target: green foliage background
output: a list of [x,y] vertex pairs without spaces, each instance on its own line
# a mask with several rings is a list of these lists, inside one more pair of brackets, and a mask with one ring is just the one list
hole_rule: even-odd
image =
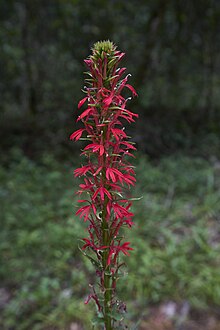
[[94,42],[104,39],[111,39],[126,55],[124,64],[132,74],[129,82],[137,89],[139,97],[131,102],[130,108],[141,116],[136,124],[127,129],[140,150],[134,163],[137,167],[137,186],[132,192],[132,197],[144,196],[133,205],[135,227],[127,233],[134,249],[130,258],[126,259],[129,274],[119,283],[119,294],[128,304],[130,327],[147,315],[149,307],[170,300],[178,302],[187,301],[191,308],[219,311],[220,291],[220,180],[220,111],[220,65],[220,2],[216,0],[149,0],[129,1],[27,0],[0,1],[0,56],[1,78],[0,82],[1,104],[0,141],[1,161],[0,176],[1,220],[0,245],[0,328],[4,330],[57,330],[69,329],[71,322],[78,322],[85,329],[90,329],[94,311],[92,305],[85,306],[83,301],[89,291],[88,283],[93,281],[94,274],[89,262],[78,250],[79,239],[85,236],[85,224],[75,217],[77,181],[73,179],[72,172],[79,164],[80,143],[76,146],[69,142],[69,134],[76,129],[77,104],[82,95],[84,65],[82,60],[87,57]]
[[[1,167],[0,176],[2,184],[1,192],[2,202],[0,244],[1,267],[0,272],[1,285],[10,292],[10,299],[3,309],[0,324],[2,329],[68,329],[68,325],[74,321],[80,322],[86,330],[91,328],[90,322],[93,313],[92,304],[86,307],[83,302],[89,290],[88,284],[94,277],[92,264],[78,251],[79,239],[85,236],[85,224],[74,216],[76,205],[76,196],[77,182],[70,180],[73,165],[68,163],[60,164],[48,155],[43,157],[38,165],[14,150],[12,154],[9,168]],[[128,319],[133,323],[147,313],[147,306],[169,300],[180,302],[186,300],[192,308],[218,308],[220,299],[220,257],[219,231],[220,201],[219,162],[215,160],[209,162],[199,158],[194,159],[179,155],[178,157],[171,157],[161,160],[156,166],[143,156],[137,157],[137,177],[138,183],[132,195],[137,196],[142,192],[143,198],[134,203],[135,227],[129,231],[127,237],[134,249],[130,257],[126,258],[128,273],[119,283],[119,294],[128,304]]]

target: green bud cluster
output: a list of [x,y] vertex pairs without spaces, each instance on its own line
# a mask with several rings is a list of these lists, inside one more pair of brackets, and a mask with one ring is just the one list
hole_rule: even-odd
[[99,41],[94,44],[92,48],[93,56],[96,56],[100,58],[103,53],[105,53],[109,55],[114,55],[115,49],[116,51],[116,47],[112,42],[108,40],[103,40],[105,41]]
[[107,40],[106,41],[102,41],[96,42],[92,48],[92,54],[90,57],[91,60],[95,63],[97,63],[101,58],[102,62],[106,57],[108,58],[108,62],[115,58],[115,55],[116,47],[111,41]]

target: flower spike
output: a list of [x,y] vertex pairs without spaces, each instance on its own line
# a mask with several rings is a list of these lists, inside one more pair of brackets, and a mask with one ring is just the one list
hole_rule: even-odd
[[70,139],[76,141],[83,137],[90,141],[81,152],[86,158],[86,163],[74,171],[75,177],[83,176],[84,180],[79,186],[78,195],[86,195],[77,202],[82,203],[76,214],[88,224],[89,238],[83,238],[84,244],[81,249],[84,255],[88,257],[95,267],[98,281],[97,290],[92,286],[92,292],[85,301],[86,305],[93,298],[101,316],[105,330],[113,330],[117,320],[112,316],[119,312],[120,320],[124,318],[116,302],[116,291],[117,275],[122,264],[120,260],[122,254],[129,256],[129,251],[133,250],[130,246],[130,242],[123,241],[122,227],[131,228],[133,224],[132,220],[131,203],[123,194],[125,187],[133,186],[136,180],[134,169],[128,161],[127,156],[133,156],[132,152],[136,150],[134,143],[128,141],[129,138],[121,122],[133,123],[138,116],[126,108],[127,99],[122,95],[125,88],[132,92],[132,97],[138,96],[135,90],[127,81],[130,75],[124,76],[126,69],[117,67],[125,54],[117,50],[117,48],[110,40],[96,42],[92,48],[92,54],[84,62],[89,70],[86,74],[90,77],[86,80],[87,86],[84,90],[87,96],[79,101],[78,106],[80,113],[77,120],[82,122],[84,127],[71,134]]

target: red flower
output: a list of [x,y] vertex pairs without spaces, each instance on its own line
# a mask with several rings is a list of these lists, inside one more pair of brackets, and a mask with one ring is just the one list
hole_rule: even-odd
[[90,210],[91,206],[89,205],[85,206],[84,206],[79,209],[76,213],[76,215],[79,215],[80,213],[80,218],[84,217],[84,221],[87,221],[89,217],[90,214]]
[[130,217],[133,216],[133,213],[129,212],[126,208],[122,206],[117,203],[113,203],[113,205],[112,206],[115,213],[116,218],[122,218],[130,216]]
[[104,202],[105,195],[111,200],[112,198],[110,193],[106,188],[102,187],[98,188],[95,192],[92,197],[93,202],[94,201],[98,195],[99,194],[100,194],[102,202],[103,200]]
[[[135,89],[128,83],[129,75],[123,77],[126,68],[118,68],[119,63],[125,54],[117,51],[115,46],[108,41],[95,44],[91,56],[85,62],[89,71],[89,85],[85,88],[86,96],[77,103],[79,109],[87,103],[87,108],[78,117],[77,122],[81,120],[85,127],[77,130],[71,134],[70,139],[76,141],[80,139],[84,132],[89,143],[83,149],[82,153],[86,158],[86,164],[74,170],[74,177],[84,176],[84,182],[79,185],[78,194],[84,196],[77,202],[85,204],[77,210],[76,214],[87,222],[89,237],[84,239],[83,250],[89,249],[89,254],[85,254],[95,266],[99,282],[100,293],[104,294],[103,303],[94,290],[85,302],[86,303],[93,298],[98,308],[103,314],[105,320],[111,313],[109,306],[115,301],[113,297],[117,280],[113,275],[117,273],[120,266],[120,252],[127,256],[132,249],[129,242],[123,242],[122,238],[121,227],[126,225],[131,228],[133,214],[130,210],[131,204],[123,195],[124,186],[133,186],[136,180],[134,169],[127,160],[127,156],[132,156],[136,149],[133,143],[129,141],[125,130],[122,126],[122,122],[132,123],[139,116],[126,108],[127,100],[123,95],[124,88],[130,90],[133,96],[137,96]],[[110,280],[109,274],[113,274]],[[107,296],[106,292],[111,292]]]
[[104,146],[100,144],[101,145],[97,144],[90,144],[88,145],[84,148],[85,151],[89,149],[92,149],[92,152],[96,152],[98,151],[101,157],[103,155],[105,151]]
[[80,168],[75,169],[74,172],[75,177],[79,176],[86,175],[87,172],[91,170],[91,165],[86,165],[84,166],[83,166]]
[[92,111],[93,113],[93,109],[91,108],[86,109],[80,116],[79,115],[77,121],[81,120],[85,117],[87,117]]
[[129,252],[127,251],[132,250],[134,249],[130,247],[129,246],[130,242],[126,242],[124,243],[120,246],[121,245],[115,246],[114,245],[110,247],[109,256],[108,254],[107,264],[110,265],[112,261],[112,257],[114,257],[114,263],[120,251],[125,255],[128,255],[129,257]]
[[82,249],[84,250],[88,247],[90,247],[95,250],[102,250],[108,248],[107,246],[101,246],[99,247],[95,245],[93,241],[86,238],[84,238],[82,239],[86,242],[83,246]]
[[78,129],[78,130],[71,134],[70,139],[73,140],[75,139],[75,141],[79,140],[82,135],[82,133],[86,130],[84,129]]
[[132,91],[133,95],[133,96],[137,96],[137,92],[135,90],[130,84],[127,84],[124,86],[128,88]]
[[88,98],[87,95],[86,97],[79,101],[78,106],[78,108],[81,108],[84,103],[85,103]]
[[120,246],[117,247],[117,250],[123,252],[124,255],[129,255],[128,251],[131,250],[133,250],[133,248],[129,247],[130,242],[126,242],[124,243]]

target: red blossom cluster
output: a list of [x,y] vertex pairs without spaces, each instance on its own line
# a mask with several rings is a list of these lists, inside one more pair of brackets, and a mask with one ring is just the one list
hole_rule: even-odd
[[92,258],[100,281],[99,287],[104,295],[103,303],[94,289],[88,300],[93,297],[104,318],[105,312],[109,314],[109,306],[114,304],[113,300],[117,277],[120,266],[119,253],[129,255],[128,251],[132,249],[129,242],[125,242],[120,229],[125,226],[131,227],[133,214],[130,210],[132,204],[123,194],[125,188],[133,186],[136,180],[133,166],[128,162],[129,156],[133,156],[132,151],[136,150],[134,143],[130,142],[123,126],[125,122],[131,123],[139,116],[126,108],[127,99],[121,94],[125,88],[129,89],[135,97],[137,94],[133,87],[127,83],[129,74],[123,78],[126,68],[118,68],[120,62],[125,54],[116,50],[115,46],[109,41],[97,42],[92,49],[92,55],[84,61],[89,69],[88,73],[87,85],[85,89],[86,95],[78,104],[79,109],[87,104],[87,108],[76,119],[84,124],[84,128],[78,129],[69,138],[76,141],[83,137],[90,142],[84,148],[82,153],[86,158],[86,164],[74,171],[75,177],[83,177],[83,183],[80,184],[78,194],[85,196],[77,202],[84,204],[75,213],[88,222],[88,229],[89,237],[83,239],[84,243],[82,250],[96,256]]

